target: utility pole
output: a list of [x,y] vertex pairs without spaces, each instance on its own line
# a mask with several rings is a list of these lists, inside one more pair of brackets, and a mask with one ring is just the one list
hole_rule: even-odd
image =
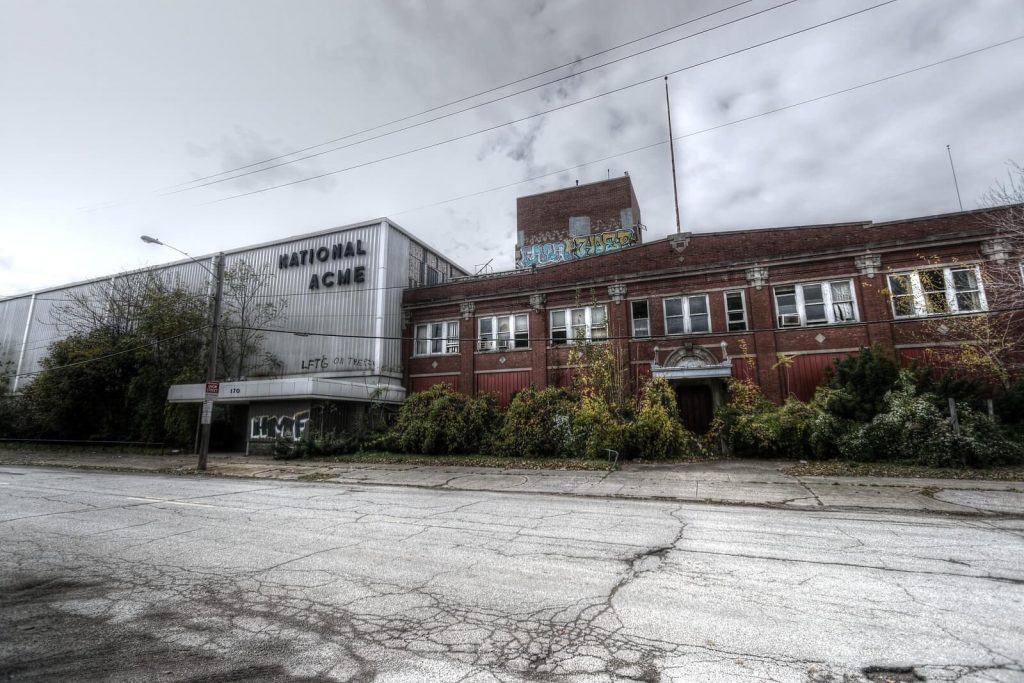
[[676,175],[676,168],[674,150],[674,145],[672,131],[672,124],[668,82],[668,76],[664,76],[665,90],[668,121],[668,128],[669,134],[668,139],[670,150],[675,213],[677,233],[681,233],[681,225],[679,208],[678,189]]
[[[141,235],[139,239],[148,244],[154,244],[167,247],[183,255],[201,267],[214,278],[214,293],[212,303],[212,314],[210,344],[206,380],[208,389],[210,384],[216,381],[217,359],[224,273],[224,252],[217,253],[215,271],[211,271],[209,267],[186,252],[149,235]],[[201,433],[198,449],[198,460],[197,469],[201,471],[206,470],[207,466],[214,394],[204,390],[204,399],[200,413]]]
[[[224,255],[222,251],[217,256],[217,260],[215,268],[215,291],[212,304],[213,311],[207,374],[207,384],[216,380],[217,361],[224,269]],[[204,392],[204,401],[201,420],[202,426],[198,459],[197,469],[203,471],[207,469],[213,405],[214,401],[210,394]]]

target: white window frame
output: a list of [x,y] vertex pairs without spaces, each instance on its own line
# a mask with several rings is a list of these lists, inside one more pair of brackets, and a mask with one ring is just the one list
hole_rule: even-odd
[[[630,313],[632,336],[634,338],[647,338],[651,337],[650,314],[650,302],[646,299],[630,300]],[[647,316],[643,318],[637,318],[634,313],[633,306],[638,303],[643,303],[647,308]],[[638,331],[637,321],[644,321],[646,329],[642,333]]]
[[[529,330],[529,315],[525,313],[513,313],[500,315],[477,317],[477,351],[504,351],[529,349],[530,345]],[[505,333],[499,332],[500,321],[507,321],[509,330]],[[517,331],[516,324],[519,320],[523,322],[525,329]],[[491,331],[485,335],[483,328],[486,322]]]
[[[669,336],[697,334],[708,334],[712,332],[709,298],[707,294],[690,294],[663,298],[662,302],[665,334]],[[693,315],[699,315],[707,318],[707,330],[693,331]],[[674,318],[683,318],[684,331],[669,332],[669,317]],[[704,313],[693,314],[690,309],[691,299],[698,299],[703,298],[705,309]],[[671,301],[679,301],[681,314],[677,316],[669,316],[667,303]]]
[[[550,329],[550,344],[555,345],[572,345],[577,341],[577,331],[581,339],[585,341],[605,341],[608,336],[608,310],[605,304],[576,307],[549,311]],[[561,325],[556,325],[556,319],[560,316],[562,321]],[[560,335],[556,339],[556,332],[562,332],[564,336]],[[575,314],[577,322],[572,322]],[[596,311],[600,311],[600,315],[596,315]]]
[[[859,308],[853,278],[834,279],[775,285],[773,289],[776,323],[777,329],[788,329],[829,325],[839,325],[859,322]],[[814,301],[810,305],[822,305],[824,309],[825,319],[808,321],[807,316],[807,305],[804,288],[819,286],[823,295],[821,301]],[[795,297],[796,313],[781,314],[779,303],[779,290],[792,288]],[[833,301],[832,285],[841,283],[849,286],[850,300]],[[849,304],[852,315],[851,319],[839,319],[836,314],[836,304]]]
[[455,355],[459,353],[459,320],[445,320],[418,324],[414,326],[413,351],[413,357],[422,357],[442,355]]
[[[740,288],[739,290],[730,290],[723,292],[723,299],[725,314],[726,332],[744,332],[749,330],[745,300],[745,292]],[[742,319],[735,321],[730,319],[730,313],[736,311],[730,311],[729,304],[729,295],[738,294],[741,305],[739,311],[742,315]],[[731,329],[734,323],[742,324],[742,329]]]
[[[891,310],[895,319],[906,319],[955,314],[968,314],[986,312],[988,306],[979,264],[969,264],[967,265],[939,266],[889,273],[887,279]],[[929,311],[926,293],[920,277],[920,272],[942,271],[946,310],[936,311]],[[968,271],[973,274],[977,290],[956,290],[953,272]],[[957,295],[964,291],[970,293],[977,292],[979,307],[962,310]],[[906,294],[894,295],[893,281],[894,277],[907,277],[910,285],[910,292]],[[897,310],[896,297],[909,298],[915,309],[909,313],[902,313]]]

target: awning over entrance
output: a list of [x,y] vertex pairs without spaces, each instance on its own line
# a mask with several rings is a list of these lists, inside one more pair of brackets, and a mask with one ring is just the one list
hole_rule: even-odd
[[[376,377],[345,379],[334,379],[310,377],[236,381],[232,382],[221,382],[217,402],[222,403],[273,400],[314,399],[371,402],[401,403],[405,397],[405,388],[396,383]],[[200,384],[171,385],[168,394],[168,401],[172,403],[201,403],[205,398],[205,384]]]

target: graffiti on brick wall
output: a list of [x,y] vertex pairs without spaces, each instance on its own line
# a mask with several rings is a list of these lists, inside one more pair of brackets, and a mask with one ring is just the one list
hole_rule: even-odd
[[528,245],[520,248],[521,258],[517,266],[522,268],[570,261],[611,252],[636,243],[635,231],[631,228],[620,228],[582,237],[570,237],[560,241]]
[[274,416],[260,416],[251,418],[251,424],[250,439],[255,440],[264,440],[282,438],[298,441],[304,436],[309,419],[309,410],[303,410],[292,415]]

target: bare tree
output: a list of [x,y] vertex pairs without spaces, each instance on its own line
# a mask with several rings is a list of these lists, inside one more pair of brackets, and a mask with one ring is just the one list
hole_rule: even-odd
[[253,375],[272,375],[278,373],[282,364],[278,358],[264,349],[267,327],[285,318],[288,301],[283,297],[276,297],[270,293],[272,283],[276,278],[267,264],[257,268],[244,261],[239,261],[225,271],[222,320],[224,331],[220,338],[219,350],[220,360],[226,375],[238,379]]
[[1007,389],[1019,374],[1024,355],[1024,270],[1021,265],[1024,254],[1024,166],[1011,160],[1007,165],[1007,179],[995,183],[983,196],[982,202],[986,206],[997,210],[986,214],[995,236],[983,244],[982,250],[988,261],[979,271],[987,305],[987,313],[943,316],[930,320],[925,329],[925,339],[944,339],[954,343],[951,347],[929,349],[927,356],[932,364],[949,366],[967,374]]
[[76,288],[69,291],[62,300],[51,308],[49,315],[50,321],[61,335],[84,335],[98,329],[105,329],[112,338],[119,338],[134,332],[142,312],[146,307],[153,292],[168,290],[168,284],[152,271],[117,274],[105,280],[97,281],[84,288]]

